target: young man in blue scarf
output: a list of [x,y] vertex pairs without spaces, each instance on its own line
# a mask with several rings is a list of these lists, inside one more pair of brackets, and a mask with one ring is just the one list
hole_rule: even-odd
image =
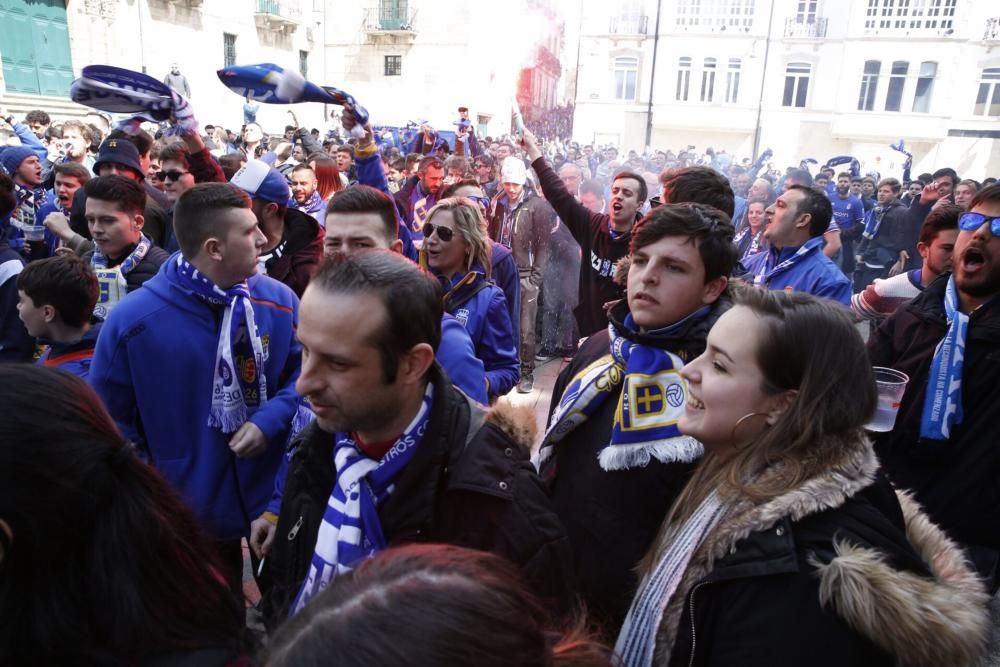
[[896,369],[910,376],[892,432],[877,434],[875,449],[886,472],[897,487],[910,490],[934,522],[960,543],[992,591],[997,589],[1000,555],[1000,497],[997,493],[997,474],[1000,469],[1000,450],[997,446],[997,409],[1000,404],[1000,228],[1000,185],[982,189],[970,203],[969,211],[959,214],[952,273],[943,273],[910,302],[900,307],[876,332],[867,344],[872,364]]
[[[632,229],[626,297],[608,311],[609,326],[587,339],[570,365],[562,371],[554,388],[549,426],[537,458],[541,476],[549,483],[553,504],[567,530],[574,553],[576,586],[590,614],[612,638],[622,623],[637,584],[635,569],[655,537],[667,512],[701,454],[701,444],[680,435],[675,424],[684,408],[685,389],[679,375],[680,366],[704,352],[708,330],[731,304],[725,293],[738,256],[728,212],[733,210],[733,195],[727,184],[727,213],[703,204],[667,203],[653,210]],[[675,190],[685,192],[684,182],[676,182]]]
[[199,184],[188,189],[178,198],[174,216],[176,237],[182,251],[171,256],[155,276],[117,305],[102,328],[89,374],[90,381],[127,439],[184,497],[199,516],[210,535],[219,541],[228,570],[223,573],[238,590],[242,572],[241,538],[249,535],[250,522],[264,511],[299,402],[294,385],[300,366],[300,347],[295,339],[299,301],[289,287],[257,272],[257,258],[265,241],[252,210],[249,196],[231,184]]
[[501,554],[518,566],[540,596],[564,603],[568,600],[569,545],[528,457],[532,431],[510,406],[489,409],[456,390],[434,358],[440,339],[443,308],[440,286],[430,275],[396,252],[375,249],[332,256],[321,265],[303,296],[298,338],[303,347],[303,367],[296,386],[317,416],[294,440],[274,541],[266,560],[265,573],[273,582],[262,606],[271,621],[279,621],[301,610],[333,580],[384,548],[407,542],[436,542],[454,544]]

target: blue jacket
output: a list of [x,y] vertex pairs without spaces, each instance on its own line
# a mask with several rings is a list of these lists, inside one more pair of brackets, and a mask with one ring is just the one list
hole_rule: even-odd
[[88,377],[96,344],[103,322],[98,317],[95,320],[85,334],[79,340],[67,342],[50,342],[45,348],[37,361],[40,365],[62,369],[84,379]]
[[269,446],[257,457],[238,459],[227,446],[232,435],[207,426],[218,340],[223,310],[198,300],[178,282],[175,254],[143,288],[128,295],[112,312],[100,332],[89,378],[125,437],[135,443],[140,453],[182,494],[216,540],[235,539],[248,534],[250,522],[265,509],[297,406],[295,384],[300,368],[301,349],[295,338],[299,300],[288,287],[266,276],[256,275],[248,279],[256,324],[264,346],[268,400],[261,408],[250,407],[250,421],[262,429]]
[[808,254],[799,262],[787,269],[768,275],[777,265],[795,255],[800,247],[784,248],[780,249],[774,248],[756,254],[742,261],[748,272],[747,280],[753,281],[759,274],[764,274],[762,286],[775,290],[790,290],[807,292],[816,296],[828,298],[849,306],[852,293],[852,283],[829,258],[821,252],[823,236],[811,238],[803,247],[808,248]]
[[487,282],[481,267],[474,267],[468,274],[456,276],[452,281],[442,280],[448,290],[445,297],[445,310],[456,318],[468,331],[476,350],[476,356],[483,361],[488,385],[487,393],[491,398],[504,395],[516,384],[520,376],[520,365],[517,342],[514,336],[512,323],[503,292],[496,285]]
[[518,269],[511,249],[491,239],[491,259],[492,269],[491,282],[497,286],[503,291],[508,311],[511,321],[515,344],[519,346],[520,337],[520,320],[521,288]]

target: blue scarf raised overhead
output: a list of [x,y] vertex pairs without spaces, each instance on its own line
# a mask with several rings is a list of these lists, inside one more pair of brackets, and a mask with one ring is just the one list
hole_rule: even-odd
[[[662,462],[690,462],[702,456],[702,444],[680,433],[676,425],[684,410],[687,386],[679,373],[684,363],[677,355],[659,348],[632,342],[618,332],[613,323],[608,326],[611,340],[610,352],[579,372],[568,385],[552,418],[534,463],[545,478],[554,475],[554,447],[577,427],[592,417],[609,397],[617,396],[618,400],[609,441],[599,454],[600,465],[605,471],[647,466],[652,457]],[[652,335],[671,335],[694,319],[705,316],[710,308],[705,307],[675,325],[656,331]],[[630,313],[625,319],[624,326],[630,333],[638,333]]]
[[387,542],[383,533],[378,512],[394,490],[396,481],[414,455],[426,429],[432,405],[433,385],[428,382],[420,409],[401,436],[380,460],[376,461],[364,455],[353,438],[346,433],[336,433],[333,452],[336,480],[323,516],[309,570],[291,611],[292,616],[297,613],[338,575],[350,571],[361,561],[386,548]]
[[[214,368],[212,402],[207,426],[221,429],[224,433],[233,433],[248,420],[247,402],[263,406],[267,400],[266,378],[264,373],[266,357],[256,324],[247,282],[238,283],[226,290],[220,288],[188,262],[178,253],[176,257],[178,279],[181,285],[192,292],[199,300],[212,304],[225,306]],[[237,335],[244,323],[247,336],[243,340]],[[239,368],[234,360],[238,358],[245,359]]]
[[952,424],[961,424],[963,417],[961,398],[961,387],[966,338],[970,317],[960,311],[954,273],[949,278],[945,293],[944,304],[949,326],[945,336],[936,348],[929,373],[920,431],[921,438],[936,440],[949,440]]

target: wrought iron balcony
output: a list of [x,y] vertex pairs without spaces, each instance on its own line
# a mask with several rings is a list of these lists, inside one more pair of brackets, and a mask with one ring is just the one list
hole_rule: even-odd
[[302,16],[299,0],[257,0],[256,9],[254,16],[257,28],[291,32],[302,22]]
[[417,11],[397,7],[392,3],[380,3],[379,6],[366,9],[365,20],[365,30],[370,33],[416,33],[415,23]]
[[647,35],[648,23],[648,16],[639,16],[627,17],[623,16],[611,17],[608,32],[611,34],[626,35]]
[[983,41],[1000,41],[1000,17],[994,17],[986,20],[986,24]]
[[812,21],[802,21],[796,18],[790,18],[786,20],[784,34],[785,38],[812,39],[821,39],[826,37],[828,20],[825,18],[817,17]]

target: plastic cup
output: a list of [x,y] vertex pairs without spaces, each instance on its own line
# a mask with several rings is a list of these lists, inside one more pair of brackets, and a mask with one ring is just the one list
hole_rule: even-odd
[[876,411],[872,419],[865,427],[868,431],[879,432],[888,432],[893,429],[899,408],[909,377],[905,374],[890,368],[878,367],[873,367],[877,388],[878,401]]
[[45,226],[41,225],[23,225],[21,228],[23,232],[25,240],[30,241],[44,241]]

